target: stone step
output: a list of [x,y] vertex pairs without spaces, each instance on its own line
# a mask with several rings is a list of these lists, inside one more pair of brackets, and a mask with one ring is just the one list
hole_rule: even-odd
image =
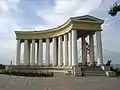
[[92,71],[101,71],[102,70],[101,67],[95,66],[94,67],[88,66],[90,67],[86,66],[88,67],[82,67],[82,71],[89,71],[87,70]]
[[100,66],[84,66],[83,68],[82,66],[82,71],[85,76],[106,76],[105,72],[102,70]]
[[85,76],[106,76],[106,74],[102,74],[90,73],[84,73]]
[[104,71],[100,70],[102,71],[91,71],[87,70],[89,71],[84,71],[82,72],[94,73],[104,73]]
[[106,76],[105,72],[103,71],[85,71],[82,73],[86,76]]

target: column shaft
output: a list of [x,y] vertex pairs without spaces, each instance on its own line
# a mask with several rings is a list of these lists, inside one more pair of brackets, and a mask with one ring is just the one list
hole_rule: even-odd
[[35,40],[32,40],[32,56],[31,65],[35,65]]
[[39,50],[38,54],[39,52],[38,59],[38,65],[43,65],[43,44],[42,40],[39,40]]
[[102,45],[101,35],[101,31],[97,31],[96,34],[96,42],[97,50],[96,48],[97,52],[96,51],[97,55],[97,63],[98,65],[102,65],[103,63],[103,58]]
[[72,66],[77,65],[78,64],[77,53],[77,31],[76,30],[72,30]]
[[50,41],[48,37],[46,40],[46,65],[50,65]]
[[86,65],[87,63],[87,54],[86,43],[84,35],[82,38],[82,65]]
[[28,44],[28,65],[30,65],[30,50],[31,46],[29,42]]
[[55,45],[57,45],[56,41],[56,37],[54,37],[53,39],[52,37],[53,45],[53,66],[57,66],[57,46]]
[[68,64],[68,45],[67,34],[65,34],[64,37],[64,66],[67,66]]
[[37,59],[36,57],[37,61],[37,66],[39,62],[39,41],[37,44]]
[[21,57],[20,59],[21,51],[21,41],[19,40],[17,40],[17,47],[16,60],[16,64],[19,65],[20,65],[20,61]]
[[59,36],[58,39],[58,65],[61,66],[63,65],[63,53],[62,40],[62,36]]
[[30,45],[27,39],[26,41],[25,39],[24,44],[24,65],[30,65]]
[[93,65],[95,61],[94,56],[94,43],[93,34],[90,34],[89,37],[89,45],[90,43],[89,55],[90,65]]
[[72,41],[71,32],[69,32],[68,37],[69,37],[68,50],[68,54],[69,66],[73,65],[72,64]]

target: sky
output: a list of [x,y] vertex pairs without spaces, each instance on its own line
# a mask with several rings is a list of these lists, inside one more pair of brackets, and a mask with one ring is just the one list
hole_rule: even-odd
[[16,49],[16,37],[14,31],[19,31],[19,30],[23,31],[26,30],[30,31],[34,30],[42,30],[55,27],[62,24],[70,17],[72,17],[84,15],[91,15],[98,18],[105,20],[104,24],[102,26],[103,31],[102,32],[103,52],[104,52],[109,56],[112,56],[112,59],[115,59],[111,62],[116,63],[120,63],[120,61],[118,57],[120,57],[120,47],[119,49],[120,43],[119,39],[120,37],[120,13],[118,13],[115,17],[111,17],[108,13],[110,6],[115,2],[120,0],[0,0],[0,63],[5,64],[9,64],[10,60],[12,60],[14,64],[15,63]]

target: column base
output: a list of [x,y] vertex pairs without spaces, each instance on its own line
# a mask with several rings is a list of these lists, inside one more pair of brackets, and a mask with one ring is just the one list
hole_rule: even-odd
[[68,65],[68,67],[72,67],[72,65]]
[[53,67],[57,67],[57,65],[52,65]]
[[63,65],[63,67],[68,67],[68,65]]
[[63,65],[58,65],[58,67],[63,67]]
[[89,64],[89,66],[96,66],[96,64],[94,62],[93,64]]

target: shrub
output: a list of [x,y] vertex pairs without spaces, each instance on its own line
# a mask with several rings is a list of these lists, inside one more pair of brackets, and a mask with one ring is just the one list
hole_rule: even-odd
[[33,72],[23,72],[17,71],[11,70],[13,71],[6,71],[2,72],[2,74],[11,75],[20,76],[24,76],[37,77],[51,77],[55,74],[52,72],[47,72],[49,71],[45,72],[39,72],[41,73]]
[[119,76],[120,76],[120,69],[116,68],[110,67],[110,70],[116,72],[116,75]]

